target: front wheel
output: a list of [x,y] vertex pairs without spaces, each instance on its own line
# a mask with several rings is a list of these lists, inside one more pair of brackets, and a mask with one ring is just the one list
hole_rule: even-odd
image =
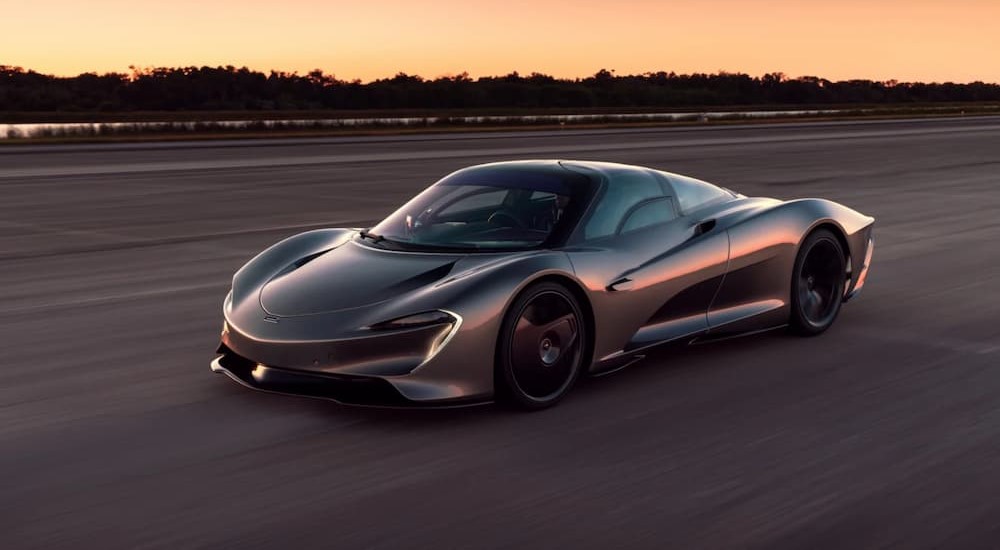
[[580,306],[572,293],[560,284],[545,282],[530,287],[520,294],[506,313],[499,336],[495,382],[498,401],[521,409],[536,410],[552,406],[564,397],[579,376],[583,366],[585,342],[588,337]]
[[829,328],[835,320],[842,305],[846,281],[846,261],[842,246],[834,234],[827,229],[820,229],[810,234],[802,244],[795,261],[792,281],[790,327],[796,333],[808,336],[820,334]]

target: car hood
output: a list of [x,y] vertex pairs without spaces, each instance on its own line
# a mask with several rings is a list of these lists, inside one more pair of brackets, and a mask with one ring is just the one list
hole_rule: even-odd
[[462,254],[422,254],[378,250],[351,242],[314,256],[302,259],[269,280],[260,290],[260,303],[264,310],[271,315],[286,317],[327,313],[366,306],[386,301],[434,283],[449,275],[457,262],[463,258]]

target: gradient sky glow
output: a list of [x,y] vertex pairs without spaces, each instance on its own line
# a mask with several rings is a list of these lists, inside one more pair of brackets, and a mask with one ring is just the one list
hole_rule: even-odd
[[680,72],[744,72],[756,75],[779,70],[791,76],[812,75],[835,79],[856,78],[966,82],[976,80],[1000,82],[1000,0],[622,0],[617,2],[588,0],[170,0],[0,0],[0,62],[58,75],[129,70],[127,66],[231,65],[304,72],[318,67],[341,78],[369,80],[402,72],[430,77],[468,72],[473,76],[541,72],[562,77],[586,76],[606,67],[620,74],[662,70]]

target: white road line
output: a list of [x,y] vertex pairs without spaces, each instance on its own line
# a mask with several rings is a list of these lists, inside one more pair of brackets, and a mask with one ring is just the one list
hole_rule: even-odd
[[[102,305],[115,302],[155,297],[169,294],[216,288],[223,290],[229,283],[216,281],[211,283],[204,283],[160,288],[156,289],[82,298],[55,302],[44,303],[4,309],[0,309],[0,315],[22,314],[35,313],[73,307]],[[222,296],[218,298],[221,305]]]
[[66,254],[104,252],[133,248],[184,244],[197,244],[206,250],[229,250],[228,246],[217,245],[201,242],[207,240],[286,231],[304,231],[327,228],[348,228],[365,227],[372,222],[352,220],[353,221],[332,221],[328,223],[312,223],[279,225],[228,231],[170,236],[145,239],[131,239],[94,245],[84,245],[67,247],[62,249],[32,250],[0,254],[0,261],[32,259]]
[[967,124],[971,122],[996,120],[996,116],[983,115],[979,116],[963,116],[862,120],[783,122],[778,127],[773,123],[751,123],[731,125],[599,128],[577,128],[553,130],[510,130],[466,132],[444,132],[409,134],[266,138],[240,138],[212,140],[160,141],[112,143],[97,143],[10,145],[0,148],[0,154],[100,151],[229,148],[311,145],[452,141],[465,141],[499,139],[569,137],[613,135],[710,133],[737,130],[771,130],[777,127],[788,129],[884,126],[944,125],[952,123]]
[[988,341],[985,342],[938,336],[932,337],[926,335],[882,328],[878,330],[868,330],[857,327],[850,327],[845,330],[854,336],[879,341],[885,341],[941,349],[948,351],[960,353],[971,353],[981,355],[988,355],[1000,352],[1000,343]]
[[79,236],[109,241],[113,244],[119,244],[134,240],[123,236],[99,231],[64,228],[59,228],[31,222],[20,222],[9,220],[0,220],[0,226],[13,227],[13,228],[26,229],[39,233],[44,233],[65,236]]
[[359,153],[355,154],[189,161],[46,167],[18,168],[0,170],[0,179],[115,174],[145,173],[169,171],[192,171],[220,169],[317,165],[331,164],[481,157],[555,155],[566,153],[602,152],[662,148],[722,146],[843,139],[866,139],[954,133],[980,133],[1000,130],[1000,125],[986,125],[973,127],[902,129],[875,131],[832,131],[789,136],[783,135],[736,138],[667,139],[622,143],[610,143],[604,142],[579,145],[539,145],[528,147],[479,148],[458,150],[438,150],[410,152]]

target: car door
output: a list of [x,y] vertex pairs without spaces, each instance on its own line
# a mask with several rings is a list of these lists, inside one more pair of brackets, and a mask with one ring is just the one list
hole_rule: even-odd
[[728,239],[724,231],[716,231],[701,224],[693,217],[683,215],[668,183],[654,172],[636,171],[618,174],[610,181],[585,226],[582,242],[570,250],[571,260],[579,276],[590,289],[595,311],[601,312],[595,322],[595,359],[608,360],[619,354],[627,354],[652,344],[702,332],[707,329],[707,309],[723,275],[728,254]]

